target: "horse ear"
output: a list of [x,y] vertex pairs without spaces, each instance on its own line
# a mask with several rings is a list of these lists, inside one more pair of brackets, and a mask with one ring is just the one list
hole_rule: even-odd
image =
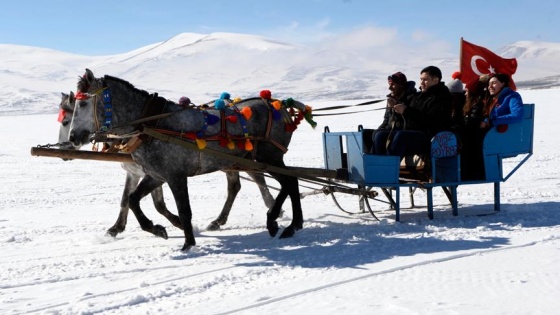
[[74,103],[75,101],[75,95],[73,91],[70,91],[69,98],[69,103]]
[[91,84],[95,78],[93,73],[90,69],[86,68],[84,76],[84,80],[85,78],[89,84],[90,83]]
[[61,91],[61,96],[62,100],[63,100],[69,97],[68,96],[66,93],[62,92]]

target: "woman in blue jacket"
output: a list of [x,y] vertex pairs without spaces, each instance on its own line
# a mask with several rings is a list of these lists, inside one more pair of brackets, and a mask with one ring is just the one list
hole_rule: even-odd
[[506,125],[508,124],[521,122],[523,118],[523,102],[520,94],[514,91],[510,87],[510,76],[503,74],[494,74],[489,77],[488,88],[489,97],[487,101],[487,105],[488,121],[484,122],[490,126]]

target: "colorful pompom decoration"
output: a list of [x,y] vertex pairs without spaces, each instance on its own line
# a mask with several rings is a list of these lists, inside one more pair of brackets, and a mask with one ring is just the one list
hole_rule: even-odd
[[244,120],[249,120],[252,116],[252,109],[249,107],[245,107],[240,110],[240,111],[243,116],[246,119]]
[[222,92],[220,96],[220,99],[225,100],[230,100],[230,96],[231,97],[229,93],[227,92]]
[[284,101],[286,104],[285,103],[286,107],[291,108],[295,106],[295,102],[294,102],[293,98],[289,98]]
[[496,127],[497,132],[499,133],[503,133],[507,131],[508,129],[508,125],[506,124],[501,124]]
[[253,146],[250,140],[248,139],[246,139],[245,144],[245,150],[247,151],[251,151],[253,150]]
[[236,144],[239,149],[243,150],[245,146],[245,143],[242,141],[240,140],[236,142]]
[[278,100],[276,100],[271,103],[274,108],[278,111],[281,109],[282,103]]
[[235,149],[235,145],[233,141],[230,140],[227,144],[228,149],[232,150]]
[[456,79],[461,80],[461,72],[457,71],[452,74],[452,79]]
[[207,145],[207,143],[205,139],[198,139],[197,137],[196,141],[197,145],[200,150],[205,149]]
[[219,99],[214,102],[214,106],[217,110],[221,110],[225,108],[225,101],[223,99]]
[[264,99],[268,99],[267,100],[271,99],[271,91],[269,90],[263,90],[261,91],[260,92],[260,97]]
[[226,147],[228,144],[228,139],[223,137],[220,137],[218,140],[220,146],[222,147]]
[[232,102],[235,104],[236,103],[240,102],[242,99],[239,97],[235,97],[237,98],[234,98]]
[[237,123],[238,121],[238,120],[237,116],[231,115],[229,116],[227,116],[225,117],[226,121],[230,122],[231,123]]

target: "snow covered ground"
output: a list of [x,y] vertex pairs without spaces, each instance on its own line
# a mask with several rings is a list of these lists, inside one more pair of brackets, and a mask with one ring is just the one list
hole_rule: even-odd
[[[165,225],[170,236],[167,241],[142,231],[131,213],[126,231],[115,238],[105,235],[106,230],[116,221],[125,174],[118,163],[78,160],[66,162],[55,158],[30,156],[30,147],[56,142],[59,125],[54,114],[0,117],[0,162],[2,183],[0,187],[0,314],[413,314],[557,314],[560,306],[560,179],[558,167],[560,159],[558,89],[520,91],[526,103],[536,103],[534,154],[502,187],[502,212],[491,215],[493,196],[492,185],[459,186],[459,216],[454,218],[442,192],[435,191],[435,220],[429,220],[424,208],[404,210],[398,223],[385,202],[372,202],[380,222],[367,213],[348,215],[337,209],[328,195],[306,196],[302,201],[305,219],[304,229],[290,239],[270,238],[265,228],[265,208],[255,185],[245,180],[226,226],[221,231],[209,232],[204,229],[218,214],[225,199],[225,175],[217,173],[191,178],[190,187],[197,246],[188,253],[182,253],[183,234],[156,212],[149,197],[142,201],[145,214],[156,223]],[[295,134],[286,157],[287,165],[323,168],[321,133],[327,124],[331,131],[355,130],[359,124],[374,128],[381,120],[382,110],[360,114],[316,118],[320,125],[314,130],[304,123]],[[342,194],[342,201],[350,210],[357,211],[357,198]],[[165,199],[172,212],[176,210],[170,191],[164,186]],[[279,223],[285,226],[290,220],[291,207],[286,203],[286,213]],[[424,192],[416,191],[416,204],[425,204]],[[315,108],[331,104],[307,102]],[[301,191],[309,191],[310,184],[302,183]]]

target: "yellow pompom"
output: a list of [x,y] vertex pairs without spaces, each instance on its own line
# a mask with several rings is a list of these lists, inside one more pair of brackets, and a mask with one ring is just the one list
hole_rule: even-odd
[[204,139],[196,139],[196,142],[199,149],[201,150],[205,148],[206,148],[207,144],[206,140]]
[[253,150],[253,146],[250,140],[248,139],[246,139],[245,146],[245,150],[247,151],[251,151]]
[[252,109],[249,107],[245,107],[240,111],[242,115],[243,115],[246,120],[249,120],[252,116]]
[[240,102],[241,100],[241,98],[239,97],[237,97],[233,99],[233,102],[234,104]]
[[235,149],[235,145],[233,141],[230,140],[227,145],[228,149],[232,150]]
[[280,110],[282,105],[280,101],[278,100],[276,100],[272,102],[272,106],[277,110]]

